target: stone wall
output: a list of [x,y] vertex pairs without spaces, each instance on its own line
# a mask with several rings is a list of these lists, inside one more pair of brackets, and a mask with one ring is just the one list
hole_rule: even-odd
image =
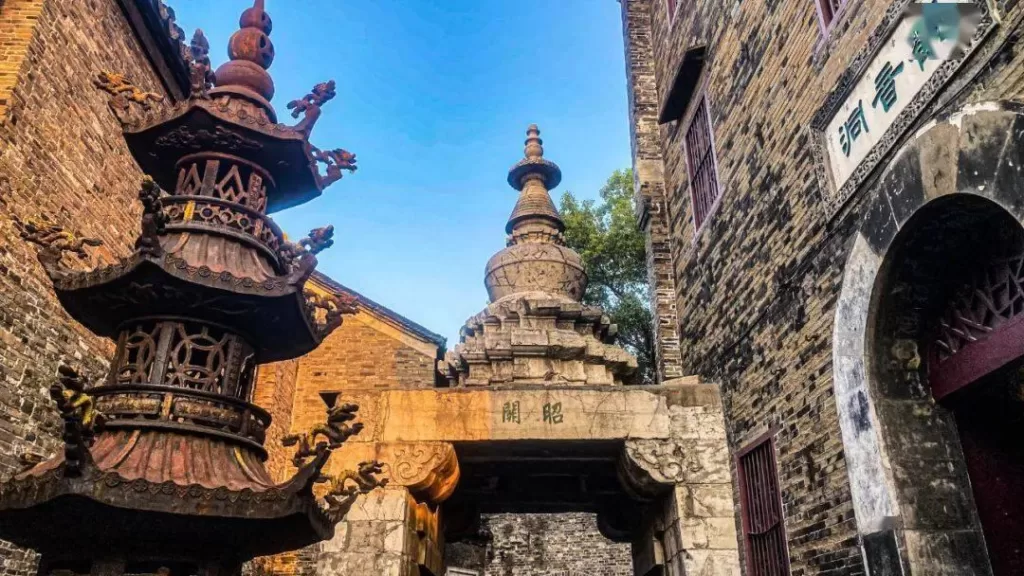
[[[847,12],[824,40],[812,2],[727,2],[708,0],[681,2],[676,22],[669,22],[663,0],[623,0],[623,4],[639,4],[624,13],[649,11],[659,101],[663,101],[686,49],[703,43],[708,46],[709,99],[723,200],[698,235],[693,228],[680,122],[665,123],[660,130],[682,358],[683,370],[721,383],[731,448],[738,450],[768,431],[776,431],[778,465],[793,574],[864,574],[832,382],[832,335],[843,267],[873,183],[868,181],[846,210],[834,217],[825,209],[809,141],[809,124],[855,53],[862,48],[892,2],[885,0],[847,0]],[[1021,100],[1022,55],[1011,46],[954,104],[994,99]],[[1006,3],[1013,11],[1004,14],[1000,37],[1019,29],[1017,3]],[[628,29],[626,41],[636,57],[644,52]]]
[[[102,69],[122,71],[144,90],[164,92],[115,0],[6,0],[0,4],[0,474],[10,474],[18,468],[18,455],[29,452],[52,455],[56,448],[57,416],[46,393],[61,356],[81,365],[89,376],[103,376],[112,343],[93,336],[62,312],[32,248],[20,239],[11,219],[44,216],[83,235],[101,238],[107,245],[95,251],[89,266],[127,253],[137,233],[140,211],[136,196],[141,175],[123,143],[121,129],[107,105],[107,95],[92,87],[93,76]],[[7,574],[34,574],[34,556],[0,543],[0,572]]]
[[491,533],[493,540],[487,544],[449,544],[446,550],[447,566],[479,571],[480,576],[633,576],[629,544],[617,544],[606,539],[598,531],[596,518],[593,514],[572,513],[568,514],[507,514],[487,515],[482,518],[481,527]]

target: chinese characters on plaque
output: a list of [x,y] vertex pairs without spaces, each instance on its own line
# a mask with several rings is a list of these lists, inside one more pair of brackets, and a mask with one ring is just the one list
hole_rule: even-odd
[[842,188],[871,151],[946,60],[958,50],[962,40],[961,5],[954,3],[923,4],[918,10],[908,11],[865,68],[826,129],[825,134],[830,169],[836,189]]
[[[520,401],[516,400],[503,403],[501,414],[501,422],[504,424],[521,424],[523,419],[523,414]],[[555,425],[563,423],[564,419],[561,402],[548,402],[543,405],[541,412],[541,421],[546,424],[550,424]]]

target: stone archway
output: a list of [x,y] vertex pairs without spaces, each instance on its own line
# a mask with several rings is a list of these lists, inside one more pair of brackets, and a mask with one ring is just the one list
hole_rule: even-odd
[[[1024,117],[1016,106],[991,103],[967,108],[924,127],[898,153],[877,182],[847,260],[833,331],[834,386],[854,504],[866,563],[871,574],[925,574],[953,566],[958,574],[993,574],[958,432],[955,402],[943,398],[947,388],[975,380],[986,371],[946,378],[948,367],[933,362],[930,380],[928,356],[939,337],[939,320],[974,272],[1024,238],[1019,222],[1024,218],[1024,195],[1020,177],[1024,161]],[[939,394],[933,393],[931,380],[940,384]]]

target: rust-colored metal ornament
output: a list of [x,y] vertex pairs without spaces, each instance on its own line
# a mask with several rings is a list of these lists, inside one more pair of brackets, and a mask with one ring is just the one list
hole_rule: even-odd
[[[45,220],[14,221],[23,238],[39,246],[39,257],[66,312],[90,330],[117,342],[108,374],[96,385],[69,366],[61,366],[51,393],[64,420],[64,450],[48,460],[25,454],[26,469],[0,485],[0,538],[41,552],[40,574],[68,571],[79,574],[234,574],[251,557],[291,550],[331,537],[334,525],[357,495],[380,485],[374,462],[333,480],[320,474],[332,451],[360,430],[355,405],[330,403],[325,425],[288,440],[298,447],[296,476],[275,484],[264,467],[268,412],[252,403],[254,371],[258,364],[294,358],[311,351],[355,309],[354,302],[308,294],[304,285],[317,264],[316,255],[333,244],[333,227],[318,228],[298,243],[289,243],[267,213],[309,201],[355,166],[355,156],[340,149],[322,153],[308,142],[321,106],[334,96],[334,82],[321,84],[289,108],[304,116],[297,126],[279,125],[272,105],[273,83],[267,70],[275,53],[269,38],[272,26],[261,0],[243,14],[228,49],[231,60],[212,73],[205,38],[198,32],[191,44],[191,98],[172,107],[131,85],[121,74],[105,73],[97,77],[96,86],[110,93],[130,151],[148,176],[141,184],[142,223],[133,253],[115,264],[84,272],[64,266],[64,255],[87,258],[86,247],[101,244]],[[318,501],[312,489],[316,482],[331,481],[327,498]],[[318,163],[328,164],[327,175],[318,173]]]

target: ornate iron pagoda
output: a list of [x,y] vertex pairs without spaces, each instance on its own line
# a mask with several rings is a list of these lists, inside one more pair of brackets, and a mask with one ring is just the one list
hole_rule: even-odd
[[[113,265],[86,272],[73,271],[61,260],[97,243],[45,222],[18,222],[23,237],[39,246],[39,257],[68,313],[96,334],[117,341],[107,378],[96,385],[64,364],[51,391],[64,419],[64,452],[30,467],[0,486],[0,538],[41,552],[40,573],[115,574],[141,573],[234,574],[252,557],[293,550],[328,538],[356,496],[379,485],[375,462],[335,479],[320,475],[331,451],[362,427],[353,422],[357,407],[328,398],[327,422],[308,433],[283,439],[296,447],[297,475],[283,484],[274,483],[264,466],[269,413],[252,402],[255,366],[292,358],[311,352],[352,310],[353,302],[307,295],[303,287],[317,264],[316,253],[331,245],[332,227],[317,229],[299,243],[290,243],[266,213],[307,202],[355,166],[355,156],[343,150],[319,151],[308,142],[322,105],[334,96],[334,82],[317,85],[310,95],[288,104],[298,125],[279,125],[273,106],[271,21],[261,0],[241,15],[240,28],[230,39],[229,60],[213,74],[201,30],[191,42],[191,99],[174,106],[155,105],[162,97],[138,90],[119,74],[100,73],[95,85],[111,93],[111,107],[123,124],[127,145],[147,176],[139,194],[143,207],[141,233],[130,256]],[[313,483],[330,481],[324,501],[314,497]]]

